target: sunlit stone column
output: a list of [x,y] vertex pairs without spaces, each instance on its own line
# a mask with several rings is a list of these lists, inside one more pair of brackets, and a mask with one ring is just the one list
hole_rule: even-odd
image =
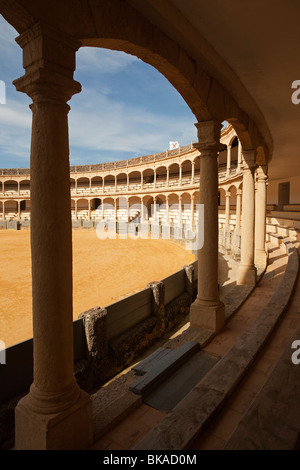
[[181,187],[182,184],[182,164],[180,164],[179,167],[179,183]]
[[225,214],[225,225],[226,229],[229,229],[230,223],[230,199],[231,193],[227,191],[225,197],[226,197]]
[[195,219],[194,214],[195,216],[194,211],[195,211],[194,204],[194,199],[195,199],[194,195],[191,195],[191,222],[193,226]]
[[182,197],[180,194],[178,197],[178,223],[181,227],[182,223]]
[[154,221],[156,221],[157,217],[157,208],[156,201],[156,197],[153,197],[153,206],[154,204],[153,210],[154,208],[153,217]]
[[88,203],[88,219],[90,222],[91,218],[91,201],[89,198]]
[[79,201],[75,200],[75,220],[78,220],[78,202]]
[[167,187],[169,187],[169,167],[167,167]]
[[195,170],[195,163],[193,160],[192,165],[192,184],[194,184]]
[[267,166],[260,166],[257,170],[256,184],[255,199],[255,266],[264,266],[266,262],[266,252],[265,248],[266,232],[266,212],[267,174]]
[[237,190],[236,203],[236,225],[235,229],[237,233],[239,233],[241,228],[241,208],[242,194],[242,190],[238,189],[240,190]]
[[242,162],[242,146],[240,140],[238,142],[238,162],[237,171],[240,171]]
[[242,168],[243,172],[243,184],[242,207],[242,219],[241,242],[241,261],[237,278],[237,284],[242,285],[255,285],[257,274],[254,264],[254,238],[255,216],[255,199],[254,182],[255,160],[255,150],[243,151],[244,161]]
[[200,151],[200,204],[204,204],[204,221],[200,221],[199,225],[204,223],[204,243],[202,248],[198,252],[198,291],[196,301],[191,305],[190,314],[190,318],[191,326],[199,327],[215,331],[219,331],[224,324],[224,320],[225,310],[224,305],[220,300],[218,290],[218,169],[217,160],[220,147],[220,141],[221,124],[213,121],[206,121],[195,124],[198,130],[198,143],[193,145]]
[[231,147],[232,146],[228,145],[227,150],[227,167],[226,176],[229,176],[230,175],[231,161]]
[[92,405],[89,396],[80,389],[75,380],[73,370],[72,256],[72,245],[68,125],[69,99],[81,90],[80,84],[72,79],[75,66],[75,53],[79,46],[77,42],[59,32],[47,27],[36,24],[30,29],[17,38],[17,42],[23,49],[23,62],[26,72],[24,76],[14,82],[17,90],[28,94],[34,100],[31,109],[33,114],[31,148],[31,229],[34,366],[34,380],[29,393],[19,401],[15,411],[15,449],[74,449],[87,448],[92,442]]
[[169,216],[169,198],[170,197],[166,196],[166,221],[168,224],[170,219]]

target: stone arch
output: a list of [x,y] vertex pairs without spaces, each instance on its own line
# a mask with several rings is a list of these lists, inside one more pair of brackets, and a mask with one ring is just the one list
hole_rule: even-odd
[[19,184],[20,188],[20,191],[22,195],[22,191],[30,191],[30,180],[28,179],[26,180],[21,180]]
[[235,184],[234,184],[230,186],[227,191],[230,193],[230,206],[235,206],[236,204],[236,202],[237,188]]
[[155,171],[156,173],[156,187],[166,186],[167,182],[167,169],[166,165],[162,165],[162,166],[157,167]]
[[190,184],[192,175],[192,164],[191,159],[187,159],[181,162],[182,172],[182,184]]
[[14,180],[5,180],[3,184],[3,191],[4,193],[9,192],[17,192],[18,190],[18,182]]
[[129,189],[133,190],[136,189],[140,189],[141,183],[141,171],[136,170],[132,170],[128,175],[129,183]]
[[111,174],[108,174],[103,177],[104,185],[104,192],[110,192],[114,191],[115,187],[115,176]]
[[[134,55],[155,68],[175,87],[190,108],[199,122],[213,119],[221,123],[226,121],[232,124],[238,135],[244,149],[256,149],[260,144],[264,149],[267,161],[271,156],[273,144],[271,134],[264,117],[257,104],[225,61],[217,53],[210,51],[211,57],[207,52],[207,48],[199,47],[197,57],[192,56],[180,45],[141,13],[138,7],[116,0],[100,0],[88,6],[81,2],[72,3],[72,9],[59,7],[54,0],[49,8],[45,8],[34,2],[24,7],[14,1],[6,2],[1,8],[1,13],[14,28],[21,34],[38,27],[40,23],[49,26],[53,36],[60,37],[60,32],[80,42],[81,47],[98,47],[121,51]],[[222,76],[217,79],[212,71],[208,74],[207,70],[214,70],[214,60],[217,60],[222,69]],[[239,107],[237,102],[247,103],[247,109],[251,110],[251,115]],[[234,92],[227,91],[226,85],[234,80]],[[199,39],[201,43],[206,40],[200,35]],[[208,68],[201,65],[208,63]],[[56,9],[60,15],[55,14]]]
[[87,177],[81,177],[77,179],[77,189],[79,192],[82,191],[87,190],[89,187],[90,179]]
[[116,174],[117,187],[117,191],[127,191],[127,174],[123,172]]
[[95,176],[91,178],[91,190],[94,191],[98,191],[102,190],[103,182],[103,180],[101,176]]

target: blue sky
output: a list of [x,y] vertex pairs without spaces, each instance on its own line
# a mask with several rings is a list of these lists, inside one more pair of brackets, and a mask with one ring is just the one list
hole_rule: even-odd
[[[69,114],[70,161],[72,165],[81,164],[89,164],[120,160],[163,151],[167,149],[170,141],[178,141],[182,146],[197,140],[197,133],[194,125],[196,118],[174,87],[157,71],[134,56],[104,49],[82,48],[77,52],[76,61],[77,65],[74,78],[82,84],[82,93],[73,96],[69,103],[71,110]],[[29,167],[30,155],[31,113],[29,106],[31,99],[22,93],[16,91],[11,82],[25,73],[22,64],[22,49],[14,42],[18,34],[0,15],[0,80],[4,81],[6,88],[6,104],[0,104],[0,168]]]

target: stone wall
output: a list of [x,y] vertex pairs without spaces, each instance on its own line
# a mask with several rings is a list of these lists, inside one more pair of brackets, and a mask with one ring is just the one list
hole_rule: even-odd
[[[123,332],[119,336],[109,339],[107,324],[109,307],[102,309],[96,307],[79,315],[83,322],[86,339],[86,358],[75,364],[75,376],[81,388],[90,391],[103,384],[129,365],[144,351],[173,327],[178,324],[189,314],[190,306],[196,296],[195,281],[195,264],[183,268],[184,274],[184,285],[180,290],[180,294],[168,303],[165,302],[166,285],[164,281],[151,283],[146,287],[151,289],[151,314],[146,318]],[[181,272],[173,274],[173,278],[181,276]],[[169,294],[169,298],[175,295]],[[120,301],[120,308],[123,308]]]

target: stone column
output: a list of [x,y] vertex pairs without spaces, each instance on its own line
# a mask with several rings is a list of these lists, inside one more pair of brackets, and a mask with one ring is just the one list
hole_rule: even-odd
[[127,174],[127,191],[129,191],[129,174]]
[[88,219],[90,222],[91,218],[91,201],[89,198],[88,203]]
[[141,190],[143,190],[143,172],[141,172]]
[[214,331],[218,331],[224,326],[225,309],[224,305],[220,300],[218,290],[218,167],[217,163],[218,151],[220,148],[220,141],[221,124],[213,121],[206,121],[195,124],[198,130],[198,143],[193,145],[200,151],[200,204],[204,204],[204,221],[197,222],[204,224],[204,243],[202,248],[198,252],[198,291],[196,301],[191,305],[190,314],[190,322],[192,327],[200,327]]
[[82,86],[73,80],[73,72],[75,68],[75,54],[80,44],[76,41],[60,32],[36,23],[32,28],[17,38],[17,42],[23,49],[23,64],[26,71],[25,75],[14,82],[17,90],[28,94],[34,100],[31,109],[33,114],[31,148],[31,230],[33,323],[34,377],[29,394],[20,400],[15,411],[15,448],[24,450],[77,449],[87,448],[92,443],[92,405],[89,396],[80,389],[75,380],[73,370],[72,256],[72,244],[69,154],[68,131],[68,117],[69,107],[67,103],[74,93],[80,92]]
[[242,190],[237,190],[236,205],[236,225],[235,229],[238,234],[240,232],[241,224],[241,208],[242,194]]
[[154,213],[153,216],[155,222],[157,218],[157,210],[156,201],[156,197],[153,197],[154,211]]
[[194,215],[194,195],[191,195],[191,222],[193,226],[195,218]]
[[231,161],[231,147],[229,144],[227,147],[227,167],[226,176],[229,176],[230,175]]
[[242,168],[243,174],[242,216],[241,245],[241,263],[238,271],[237,282],[238,285],[255,285],[257,276],[256,269],[254,265],[254,238],[255,216],[255,200],[254,181],[255,159],[255,150],[243,151],[244,161]]
[[180,194],[178,197],[178,223],[181,227],[182,223],[182,197]]
[[242,162],[242,148],[240,140],[238,142],[238,164],[237,171],[240,171]]
[[141,222],[145,221],[144,220],[144,208],[143,199],[141,196],[141,201],[140,212]]
[[195,163],[193,160],[192,165],[192,184],[194,184],[195,169]]
[[179,167],[179,184],[181,187],[182,183],[182,164],[180,164]]
[[169,198],[170,197],[166,196],[166,221],[168,224],[170,219],[169,218]]
[[18,201],[18,220],[22,219],[21,218],[21,203],[22,202]]
[[156,169],[154,169],[154,189],[156,189],[156,181],[157,177],[156,173]]
[[230,225],[230,199],[231,193],[227,191],[225,195],[226,199],[225,214],[225,228],[228,229],[229,229]]
[[79,201],[75,200],[75,220],[78,220],[78,211],[77,206],[78,202]]
[[167,167],[167,187],[169,187],[169,167]]
[[115,198],[114,201],[114,213],[115,221],[117,221],[117,198]]
[[255,266],[264,266],[266,262],[266,252],[265,248],[266,232],[266,201],[267,167],[262,167],[262,166],[257,169],[256,187],[255,196]]
[[117,192],[117,177],[115,174],[115,192]]

